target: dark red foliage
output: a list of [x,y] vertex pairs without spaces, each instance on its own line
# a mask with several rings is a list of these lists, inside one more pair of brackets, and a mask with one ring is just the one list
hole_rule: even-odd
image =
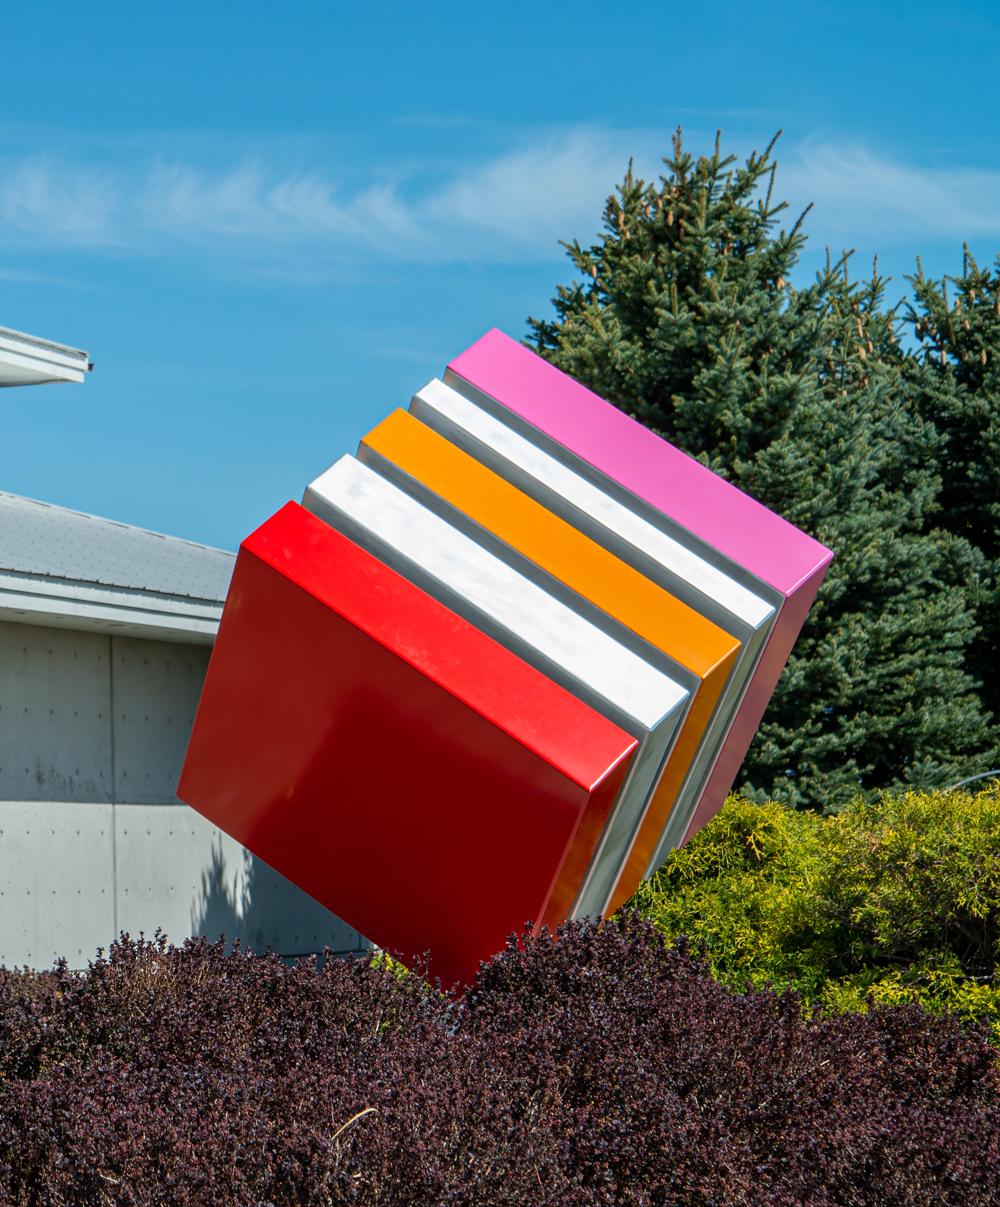
[[0,973],[0,1203],[11,1204],[285,1205],[290,1204],[860,1204],[1000,1204],[1000,1077],[985,1037],[910,1007],[804,1022],[796,998],[725,991],[682,949],[668,950],[644,922],[568,926],[561,939],[515,942],[488,966],[460,1005],[364,961],[286,966],[275,958],[250,956],[198,941],[178,948],[125,938],[84,975]]

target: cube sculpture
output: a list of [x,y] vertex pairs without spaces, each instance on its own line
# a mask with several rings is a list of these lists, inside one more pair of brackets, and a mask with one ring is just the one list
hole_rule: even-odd
[[344,456],[249,537],[241,547],[181,778],[179,796],[372,940],[410,960],[427,954],[429,971],[450,988],[466,984],[513,930],[615,911],[664,857],[716,813],[733,781],[833,553],[506,336],[492,330],[362,440],[356,457]]

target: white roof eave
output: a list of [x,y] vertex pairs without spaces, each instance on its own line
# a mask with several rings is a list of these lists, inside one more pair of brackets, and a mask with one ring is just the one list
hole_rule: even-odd
[[153,637],[163,640],[194,643],[211,643],[218,627],[235,559],[232,553],[0,491],[0,620]]
[[140,592],[55,581],[48,582],[29,576],[0,572],[0,620],[153,638],[192,644],[212,644],[222,613],[222,603],[176,599],[150,592]]
[[87,352],[6,328],[0,326],[0,388],[58,382],[82,383],[91,366]]

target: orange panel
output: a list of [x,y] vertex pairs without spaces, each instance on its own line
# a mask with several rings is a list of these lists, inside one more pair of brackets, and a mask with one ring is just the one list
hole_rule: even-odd
[[[365,437],[361,445],[392,464],[676,662],[701,681],[617,881],[612,900],[612,908],[631,895],[645,871],[740,647],[738,641],[406,412],[397,409]],[[544,921],[556,921],[567,916],[583,880],[599,835],[582,835],[565,863]]]

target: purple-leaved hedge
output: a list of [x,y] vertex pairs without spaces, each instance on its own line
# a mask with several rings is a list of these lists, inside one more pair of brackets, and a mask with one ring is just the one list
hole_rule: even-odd
[[765,992],[735,993],[719,985],[683,947],[668,949],[650,925],[630,916],[602,925],[572,924],[557,938],[514,942],[489,964],[460,1004],[429,991],[421,980],[368,960],[288,965],[195,940],[181,947],[124,937],[86,972],[0,973],[0,1203],[11,1204],[303,1205],[308,1204],[863,1204],[1000,1204],[1000,1080],[996,1054],[982,1032],[908,1006],[825,1018],[805,1018],[798,998]]

